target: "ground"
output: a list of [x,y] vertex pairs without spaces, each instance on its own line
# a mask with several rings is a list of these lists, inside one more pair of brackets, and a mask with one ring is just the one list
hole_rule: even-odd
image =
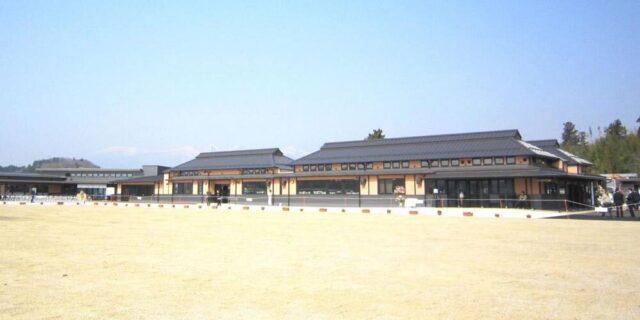
[[492,218],[465,218],[333,213],[274,213],[204,209],[136,208],[80,206],[0,206],[0,318],[11,319],[270,319],[363,319],[372,318],[395,319],[485,318],[494,319],[580,319],[591,318],[640,319],[640,223],[628,221],[543,220]]

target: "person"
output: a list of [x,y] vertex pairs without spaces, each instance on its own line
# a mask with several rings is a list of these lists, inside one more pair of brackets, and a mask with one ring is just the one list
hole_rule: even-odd
[[629,188],[629,192],[627,196],[627,204],[631,217],[635,217],[635,215],[634,210],[638,210],[638,205],[640,202],[640,193],[632,188]]
[[207,191],[206,196],[206,205],[209,206],[211,202],[212,198],[211,200],[212,196],[211,198],[211,192],[209,191]]
[[465,196],[463,191],[461,190],[460,189],[459,196],[459,207],[463,207],[464,205],[464,198]]
[[618,188],[615,192],[613,196],[613,204],[615,208],[616,212],[616,217],[618,218],[622,218],[623,216],[623,212],[622,208],[624,203],[624,195],[622,192],[622,188]]
[[34,203],[35,200],[36,190],[35,188],[31,188],[31,198],[30,202],[33,203]]
[[[611,212],[612,201],[611,194],[601,186],[599,186],[598,191],[598,201],[603,208],[606,208],[606,212],[610,218],[612,217],[612,210]],[[602,212],[602,217],[604,217],[605,216],[605,212]]]
[[518,198],[518,200],[516,204],[516,208],[520,208],[524,209],[529,207],[528,202],[528,197],[525,191],[521,191],[521,193]]

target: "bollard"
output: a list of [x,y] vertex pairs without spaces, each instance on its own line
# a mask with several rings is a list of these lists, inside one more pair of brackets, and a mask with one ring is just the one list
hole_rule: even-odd
[[466,211],[468,212],[463,212],[463,216],[466,217],[473,217],[474,213],[473,215],[473,212],[470,212]]
[[327,209],[325,208],[321,208],[320,207],[319,212],[324,213],[328,212],[327,211]]
[[370,209],[362,209],[362,213],[365,213],[366,214],[370,213]]
[[282,207],[282,211],[286,212],[290,211],[289,207]]
[[418,213],[418,211],[416,210],[410,210],[409,213],[411,215],[417,215]]

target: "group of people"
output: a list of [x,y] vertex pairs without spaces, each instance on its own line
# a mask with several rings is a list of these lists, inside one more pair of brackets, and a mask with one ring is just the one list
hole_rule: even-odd
[[607,212],[610,218],[612,215],[612,211],[615,210],[616,214],[616,218],[624,218],[624,205],[626,204],[631,217],[636,217],[635,212],[637,211],[640,204],[640,193],[636,190],[629,188],[625,194],[623,188],[618,188],[613,194],[600,186],[598,189],[598,200],[601,206],[607,210],[602,212],[603,218]]

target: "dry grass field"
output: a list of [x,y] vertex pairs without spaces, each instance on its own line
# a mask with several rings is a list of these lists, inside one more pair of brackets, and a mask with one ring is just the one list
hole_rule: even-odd
[[640,222],[467,218],[353,214],[273,213],[203,209],[136,208],[79,206],[0,206],[0,319],[370,319],[466,319],[640,319]]

